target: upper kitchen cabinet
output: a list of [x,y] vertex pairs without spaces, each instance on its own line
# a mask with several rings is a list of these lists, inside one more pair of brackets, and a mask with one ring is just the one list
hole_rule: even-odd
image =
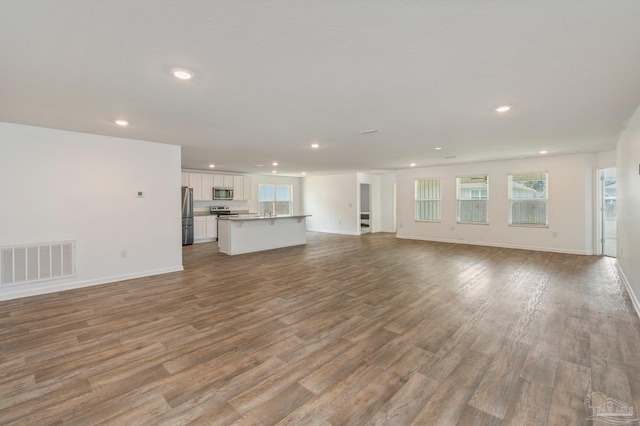
[[234,200],[244,200],[243,191],[244,193],[243,177],[241,176],[234,176],[233,178]]
[[251,200],[252,198],[252,181],[251,177],[247,176],[244,176],[243,179],[244,188],[243,189],[243,194],[244,200]]
[[198,173],[187,173],[188,177],[188,186],[193,189],[193,200],[202,200],[201,196],[202,188],[202,175]]
[[202,187],[201,200],[205,200],[208,201],[213,200],[213,195],[214,179],[214,175],[210,174],[202,174]]
[[182,172],[181,175],[182,186],[187,186],[193,189],[193,199],[197,201],[209,201],[213,200],[213,188],[234,188],[234,200],[250,200],[252,192],[251,177],[247,176],[228,175],[205,173]]
[[234,176],[233,178],[234,200],[251,200],[251,178],[247,176]]
[[213,187],[220,188],[233,188],[234,186],[234,176],[230,175],[213,175]]
[[193,189],[193,197],[194,201],[205,201],[212,200],[212,194],[213,180],[212,175],[199,173],[183,172],[182,175],[182,186],[187,186]]

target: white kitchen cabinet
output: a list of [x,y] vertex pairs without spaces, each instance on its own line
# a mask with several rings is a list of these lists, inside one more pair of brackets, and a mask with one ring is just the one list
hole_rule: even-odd
[[251,177],[247,176],[243,176],[243,187],[244,185],[243,192],[243,199],[246,200],[251,200],[252,198],[252,181]]
[[233,187],[234,189],[234,200],[251,200],[251,178],[247,176],[234,176],[234,183]]
[[234,201],[235,200],[245,200],[244,195],[244,177],[242,176],[233,176]]
[[193,198],[195,201],[199,201],[203,199],[202,196],[202,175],[199,173],[194,173],[188,172],[188,179],[189,187],[193,189]]
[[202,242],[207,239],[206,230],[206,216],[194,216],[194,242]]
[[193,197],[194,201],[209,201],[213,200],[213,188],[234,188],[234,200],[250,200],[252,191],[252,182],[251,178],[247,176],[229,175],[206,173],[181,172],[181,182],[182,186],[186,186],[193,189]]
[[215,216],[209,216],[211,217],[206,217],[206,236],[207,240],[213,240],[217,238],[217,217]]
[[205,200],[209,201],[213,200],[213,193],[212,189],[214,186],[214,175],[206,173],[207,174],[202,174],[201,179],[201,200]]
[[213,241],[217,239],[217,216],[194,216],[194,243],[201,243]]

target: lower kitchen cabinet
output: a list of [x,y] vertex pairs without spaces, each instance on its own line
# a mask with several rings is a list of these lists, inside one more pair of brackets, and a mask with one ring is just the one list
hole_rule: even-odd
[[201,243],[215,241],[217,238],[217,216],[194,216],[194,243]]
[[203,242],[206,240],[206,217],[202,216],[194,216],[194,243]]
[[209,240],[213,240],[217,239],[217,218],[218,217],[215,216],[211,217],[206,217],[206,238]]

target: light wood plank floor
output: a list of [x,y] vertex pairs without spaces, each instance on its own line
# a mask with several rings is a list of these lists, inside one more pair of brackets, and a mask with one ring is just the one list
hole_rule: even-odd
[[213,251],[215,245],[208,244],[184,248],[185,271],[0,303],[0,424],[224,425],[228,424],[355,425],[364,424],[415,425],[587,425],[591,410],[582,402],[591,391],[598,391],[640,410],[640,323],[616,270],[614,259],[395,239],[392,234],[370,234],[358,237],[310,233],[308,245],[230,257]]

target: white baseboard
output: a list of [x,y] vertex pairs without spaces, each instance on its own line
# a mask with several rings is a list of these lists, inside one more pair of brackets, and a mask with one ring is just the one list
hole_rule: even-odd
[[508,244],[501,244],[482,241],[473,241],[437,238],[427,238],[420,236],[402,235],[397,233],[397,238],[404,239],[418,240],[459,244],[476,245],[483,246],[504,248],[526,250],[549,252],[568,254],[589,255],[593,255],[592,251],[571,250],[536,246],[531,246]]
[[616,260],[616,266],[622,280],[630,297],[633,306],[637,314],[640,318],[640,303],[633,290],[623,270]]
[[183,265],[179,266],[149,270],[134,273],[100,278],[82,281],[68,281],[60,282],[60,280],[45,281],[28,284],[18,284],[9,286],[0,289],[0,301],[3,301],[32,296],[80,288],[116,282],[126,280],[180,271],[184,270]]

